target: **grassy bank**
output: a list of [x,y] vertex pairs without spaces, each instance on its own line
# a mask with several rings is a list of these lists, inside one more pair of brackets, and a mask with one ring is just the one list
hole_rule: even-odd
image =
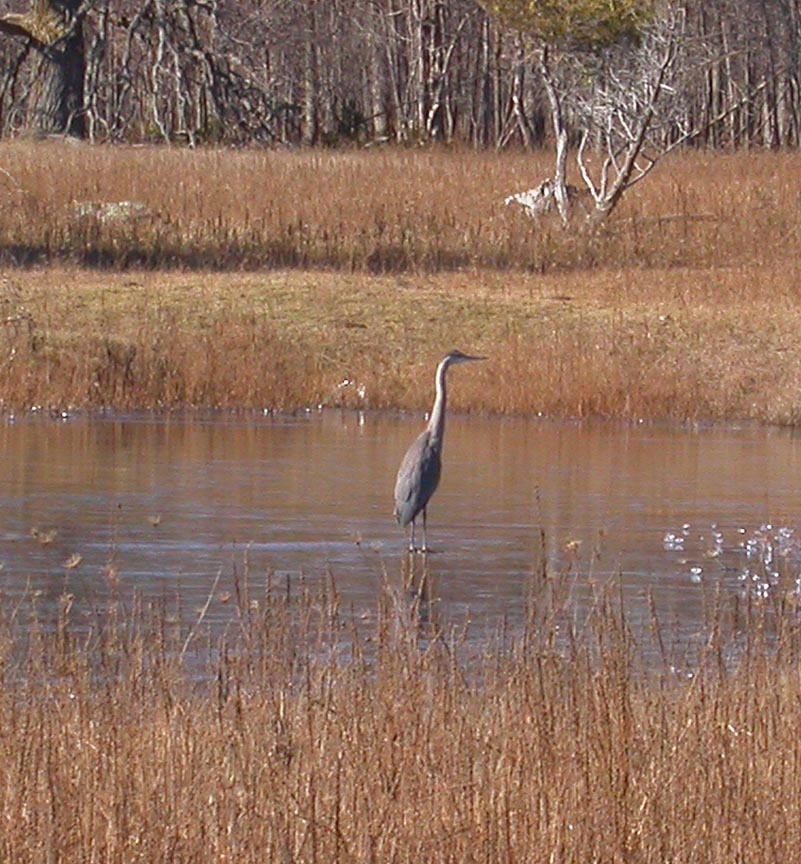
[[[7,861],[114,862],[172,861],[429,862],[684,862],[779,861],[800,837],[801,789],[797,781],[801,752],[797,624],[784,617],[778,631],[768,625],[774,610],[720,603],[710,594],[707,644],[693,675],[677,674],[666,659],[644,670],[640,652],[613,598],[602,591],[590,619],[566,631],[559,598],[565,586],[550,578],[534,587],[530,630],[514,645],[487,646],[465,666],[457,637],[429,632],[389,585],[373,620],[354,627],[340,616],[333,586],[314,596],[288,598],[282,586],[231,589],[228,636],[206,639],[204,627],[164,606],[122,600],[89,619],[70,611],[68,597],[54,631],[36,626],[35,601],[4,605],[0,629],[2,757],[0,856]],[[206,684],[186,672],[189,664],[206,672]],[[223,586],[209,601],[217,612]]]
[[5,408],[168,408],[202,406],[290,409],[321,404],[419,409],[430,401],[432,367],[452,346],[488,354],[493,362],[461,383],[453,395],[456,408],[502,413],[690,419],[748,418],[790,424],[801,416],[799,262],[801,255],[801,157],[797,154],[679,155],[634,189],[609,224],[596,233],[567,233],[554,223],[534,224],[502,203],[504,195],[536,184],[550,169],[546,156],[517,153],[478,153],[455,150],[339,152],[192,151],[150,148],[93,148],[61,143],[0,145],[0,260],[7,262],[0,302],[0,404]]
[[422,409],[431,401],[434,365],[452,346],[489,355],[492,361],[461,377],[452,392],[454,409],[497,413],[691,419],[751,418],[773,422],[795,422],[801,415],[801,317],[799,264],[781,261],[772,265],[696,270],[678,268],[577,271],[540,275],[491,271],[373,276],[359,273],[272,271],[264,273],[109,272],[74,268],[6,271],[0,303],[0,401],[4,407],[90,408],[108,405],[124,408],[206,406],[290,409],[321,404],[353,407]]

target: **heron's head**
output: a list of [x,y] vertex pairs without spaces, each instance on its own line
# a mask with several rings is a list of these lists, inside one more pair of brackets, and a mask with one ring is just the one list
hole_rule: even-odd
[[486,356],[469,355],[457,350],[453,350],[443,358],[443,362],[447,363],[448,366],[452,365],[456,365],[469,362],[486,360]]

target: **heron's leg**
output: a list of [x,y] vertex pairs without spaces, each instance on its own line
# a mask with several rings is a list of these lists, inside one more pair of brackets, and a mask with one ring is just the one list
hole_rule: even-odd
[[411,522],[411,526],[409,546],[409,551],[414,551],[415,545],[415,518]]
[[422,511],[423,521],[423,539],[422,552],[426,553],[427,549],[427,538],[426,515],[426,508],[424,507]]

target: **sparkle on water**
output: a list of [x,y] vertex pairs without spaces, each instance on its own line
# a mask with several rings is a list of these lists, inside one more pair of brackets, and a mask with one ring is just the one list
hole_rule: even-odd
[[687,574],[691,582],[696,584],[725,575],[741,583],[743,592],[764,600],[780,590],[785,598],[792,594],[801,605],[801,542],[796,535],[796,530],[789,526],[774,526],[767,522],[752,530],[743,526],[734,529],[731,536],[726,537],[715,523],[700,529],[685,523],[678,530],[666,532],[663,538],[664,551],[681,553],[675,560],[679,571]]

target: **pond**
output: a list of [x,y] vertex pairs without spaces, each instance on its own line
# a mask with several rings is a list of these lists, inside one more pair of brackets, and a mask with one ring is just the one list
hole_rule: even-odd
[[[324,410],[292,416],[220,415],[7,417],[0,423],[0,587],[6,602],[35,593],[44,615],[57,612],[60,597],[69,593],[75,608],[95,606],[122,589],[135,588],[145,597],[180,595],[188,608],[201,608],[212,595],[208,620],[229,616],[223,601],[238,578],[259,585],[268,577],[311,589],[333,578],[344,606],[355,615],[370,617],[386,584],[400,582],[409,571],[405,535],[392,518],[394,474],[405,449],[423,425],[423,417]],[[801,437],[793,430],[747,425],[681,426],[452,416],[447,425],[442,483],[429,508],[429,556],[415,556],[412,569],[426,566],[441,628],[460,627],[479,642],[502,627],[514,631],[525,619],[526,599],[541,570],[573,574],[577,609],[590,604],[597,585],[619,583],[631,622],[646,622],[651,601],[676,631],[691,636],[701,625],[701,609],[711,587],[744,596],[767,597],[779,591],[798,594],[801,569]]]

